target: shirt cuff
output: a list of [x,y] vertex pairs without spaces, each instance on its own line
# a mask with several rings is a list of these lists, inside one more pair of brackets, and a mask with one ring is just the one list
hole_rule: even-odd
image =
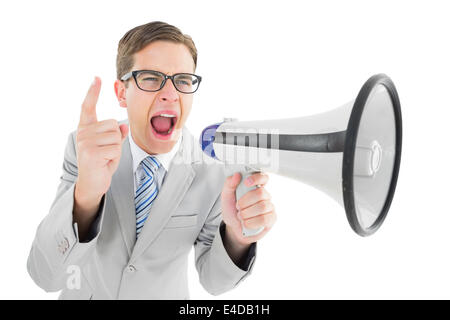
[[96,238],[100,231],[100,224],[104,203],[105,195],[103,195],[99,207],[96,217],[92,223],[91,224],[87,234],[86,239],[83,240],[85,241],[80,241],[79,237],[78,226],[76,222],[73,225],[74,232],[79,243],[87,243],[91,241],[95,238]]
[[[236,263],[237,267],[245,271],[248,271],[251,263],[256,254],[256,242],[255,242],[250,245],[250,246],[245,257],[242,257],[238,263]],[[219,228],[222,239],[223,242],[225,238],[225,229],[226,225],[222,220]],[[223,243],[223,244],[225,248],[225,243]]]

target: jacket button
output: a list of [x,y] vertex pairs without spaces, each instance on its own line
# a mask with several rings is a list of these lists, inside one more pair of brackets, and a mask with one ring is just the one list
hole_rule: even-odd
[[65,249],[68,249],[69,247],[69,242],[67,238],[65,237],[63,241],[63,245]]
[[130,264],[127,268],[128,272],[131,273],[135,272],[136,270],[135,266],[131,265]]
[[66,252],[68,248],[69,250],[69,243],[67,238],[65,236],[64,239],[58,243],[58,249],[61,254],[65,254]]

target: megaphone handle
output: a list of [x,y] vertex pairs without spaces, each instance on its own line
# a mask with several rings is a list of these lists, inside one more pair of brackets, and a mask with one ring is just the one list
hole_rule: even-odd
[[[246,171],[244,172],[240,172],[241,176],[241,180],[236,190],[236,200],[238,200],[245,194],[249,191],[253,190],[259,187],[260,186],[253,186],[249,187],[244,184],[245,179],[258,171]],[[264,227],[261,227],[257,229],[249,229],[244,227],[243,222],[241,220],[243,236],[246,237],[252,236],[258,234],[263,231]]]

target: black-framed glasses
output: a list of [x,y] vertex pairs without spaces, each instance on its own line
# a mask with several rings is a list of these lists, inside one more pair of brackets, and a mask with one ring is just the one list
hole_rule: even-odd
[[187,94],[191,94],[197,91],[202,78],[197,75],[189,73],[177,73],[170,76],[158,71],[148,70],[138,70],[134,71],[130,71],[123,76],[121,78],[122,81],[126,81],[133,77],[139,89],[149,92],[155,92],[161,90],[164,86],[167,80],[170,79],[177,91]]

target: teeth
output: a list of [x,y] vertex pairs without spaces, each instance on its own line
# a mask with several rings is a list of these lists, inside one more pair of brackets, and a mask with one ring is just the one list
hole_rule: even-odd
[[175,116],[176,115],[166,114],[160,114],[159,116],[170,118],[174,118]]

